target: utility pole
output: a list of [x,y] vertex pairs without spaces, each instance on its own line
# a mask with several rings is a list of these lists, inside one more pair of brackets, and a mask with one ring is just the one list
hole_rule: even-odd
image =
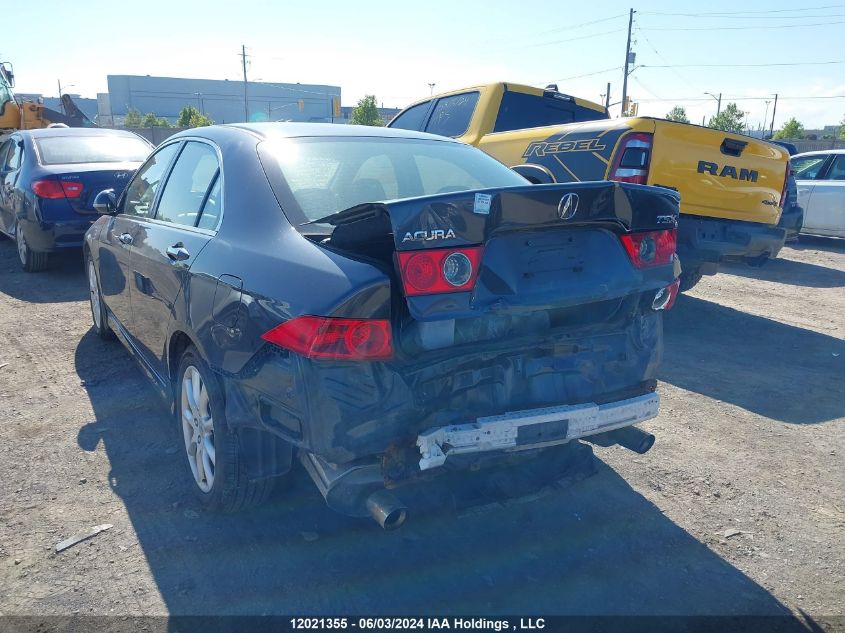
[[58,96],[62,110],[65,115],[67,114],[65,111],[64,105],[62,101],[62,89],[60,79],[57,79],[58,87]]
[[630,50],[631,41],[632,23],[634,11],[632,7],[629,12],[629,21],[627,37],[626,50],[623,79],[622,100],[622,112],[623,116],[627,97],[627,83],[629,71],[629,62],[631,53]]
[[434,88],[436,84],[434,83],[428,83],[428,85],[430,89],[430,96],[433,95],[433,88]]
[[247,55],[245,51],[245,45],[242,45],[242,52],[240,56],[242,57],[243,77],[244,100],[245,122],[249,122],[248,92],[247,75]]
[[[771,101],[766,99],[765,104],[766,107],[763,122],[761,127],[760,130],[764,133],[768,120],[768,108]],[[762,139],[762,134],[761,137]]]
[[610,103],[610,94],[611,84],[609,81],[607,84],[607,89],[605,99],[605,107],[609,109]]
[[720,92],[718,96],[717,103],[717,116],[719,116],[721,107],[721,103],[722,93]]
[[773,112],[770,131],[770,138],[774,137],[773,136],[773,131],[775,118],[776,108],[777,104],[778,94],[774,94]]

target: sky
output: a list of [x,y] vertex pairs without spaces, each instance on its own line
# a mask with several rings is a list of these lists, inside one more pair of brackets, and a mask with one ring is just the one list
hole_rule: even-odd
[[[90,98],[107,91],[107,74],[124,74],[242,80],[241,45],[247,47],[249,80],[341,85],[343,105],[353,105],[366,94],[375,94],[380,106],[402,107],[429,94],[432,82],[436,93],[495,80],[543,86],[554,81],[561,92],[600,102],[611,81],[611,103],[620,102],[629,8],[634,8],[632,48],[637,57],[628,82],[628,93],[638,104],[640,115],[663,116],[675,105],[683,106],[694,124],[715,114],[718,101],[705,93],[722,94],[722,107],[734,100],[753,128],[771,124],[774,93],[779,93],[774,129],[794,115],[809,129],[838,124],[845,116],[845,3],[806,0],[807,7],[779,0],[734,2],[642,2],[539,0],[524,1],[428,0],[424,2],[334,1],[205,0],[201,3],[146,0],[142,3],[40,0],[36,18],[25,2],[4,2],[0,60],[14,63],[18,91],[56,96],[58,79],[66,92]],[[611,116],[619,115],[619,105],[611,107]]]

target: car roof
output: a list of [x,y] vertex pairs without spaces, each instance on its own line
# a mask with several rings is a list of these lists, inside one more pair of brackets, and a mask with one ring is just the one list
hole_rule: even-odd
[[64,136],[94,137],[117,136],[136,138],[143,138],[132,132],[125,130],[121,130],[89,127],[89,128],[54,127],[56,128],[48,128],[28,130],[18,132],[33,138],[57,137]]
[[393,138],[432,140],[461,144],[453,139],[431,134],[402,129],[344,124],[319,123],[275,122],[265,122],[263,123],[248,123],[228,124],[206,128],[196,128],[186,131],[180,134],[202,135],[203,130],[211,131],[215,128],[223,128],[247,131],[255,135],[268,140],[286,138],[309,137],[328,137]]
[[845,149],[830,149],[828,150],[819,150],[799,153],[794,155],[790,157],[791,159],[808,156],[826,155],[833,154],[845,154]]

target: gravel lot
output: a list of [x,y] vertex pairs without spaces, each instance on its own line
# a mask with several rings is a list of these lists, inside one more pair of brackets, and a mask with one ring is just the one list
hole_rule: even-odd
[[[845,388],[845,240],[803,239],[761,270],[737,267],[705,280],[666,316],[666,357],[661,378],[662,414],[644,426],[658,437],[654,449],[642,457],[620,448],[595,449],[593,476],[572,475],[532,495],[521,496],[510,478],[460,495],[457,483],[445,481],[397,532],[383,533],[372,521],[348,519],[329,511],[303,473],[266,507],[233,517],[205,514],[189,497],[173,423],[139,369],[118,343],[102,343],[91,332],[85,277],[79,256],[63,258],[50,273],[24,274],[19,269],[12,241],[0,242],[0,614],[261,614],[265,613],[468,614],[795,614],[812,627],[836,630],[845,614]],[[114,527],[57,555],[55,544],[81,530],[108,522]]]

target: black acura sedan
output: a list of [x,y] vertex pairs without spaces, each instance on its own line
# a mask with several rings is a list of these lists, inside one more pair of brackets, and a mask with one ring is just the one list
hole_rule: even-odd
[[128,131],[84,128],[49,128],[15,132],[0,148],[0,231],[15,239],[21,266],[28,272],[41,271],[49,265],[49,253],[80,248],[86,231],[98,216],[92,206],[96,194],[108,186],[121,191],[153,147],[146,140]]
[[669,190],[610,182],[534,186],[483,152],[453,140],[410,131],[335,125],[278,123],[215,126],[178,133],[154,151],[119,197],[105,190],[95,200],[102,217],[87,231],[85,247],[94,329],[102,338],[117,334],[170,404],[184,443],[184,460],[198,497],[210,507],[231,511],[261,502],[299,459],[332,508],[355,516],[372,515],[384,527],[398,526],[405,518],[401,485],[440,470],[495,464],[498,458],[531,458],[546,448],[582,437],[646,452],[654,438],[632,426],[657,414],[656,374],[662,350],[662,310],[670,308],[677,290],[675,244],[678,196]]

